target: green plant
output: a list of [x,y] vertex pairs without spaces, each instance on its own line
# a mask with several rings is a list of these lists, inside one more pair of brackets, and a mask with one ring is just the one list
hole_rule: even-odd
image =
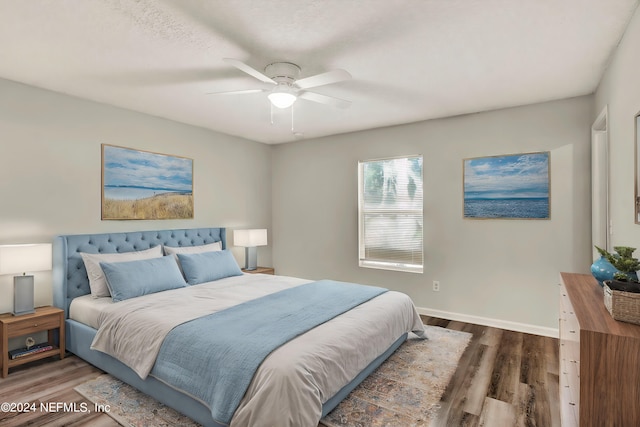
[[615,246],[614,248],[615,254],[612,254],[606,250],[595,246],[598,252],[610,262],[619,271],[614,274],[614,279],[625,281],[638,282],[636,271],[640,270],[640,261],[632,256],[636,248],[621,246]]

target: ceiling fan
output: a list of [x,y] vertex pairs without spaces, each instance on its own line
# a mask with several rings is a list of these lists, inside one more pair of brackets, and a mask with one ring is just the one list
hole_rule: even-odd
[[263,73],[238,60],[230,58],[223,58],[225,62],[252,76],[263,82],[275,85],[270,89],[253,89],[222,92],[213,92],[207,94],[244,94],[260,92],[268,92],[268,98],[273,106],[283,109],[291,106],[299,98],[319,103],[331,105],[340,108],[348,108],[352,102],[346,100],[309,91],[307,89],[348,80],[353,77],[346,71],[341,69],[334,70],[308,77],[298,79],[301,69],[298,65],[287,62],[275,62],[266,66]]

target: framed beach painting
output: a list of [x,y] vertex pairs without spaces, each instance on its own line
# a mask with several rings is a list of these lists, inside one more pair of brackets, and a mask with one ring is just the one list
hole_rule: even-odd
[[550,219],[550,152],[545,152],[530,153],[463,159],[463,178],[464,218],[481,219]]
[[102,220],[109,220],[191,219],[194,217],[193,189],[193,159],[102,144]]

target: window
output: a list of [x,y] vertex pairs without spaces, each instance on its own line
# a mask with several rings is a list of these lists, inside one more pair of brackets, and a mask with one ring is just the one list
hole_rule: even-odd
[[423,273],[423,156],[409,156],[407,157],[373,160],[359,162],[359,265],[365,267]]

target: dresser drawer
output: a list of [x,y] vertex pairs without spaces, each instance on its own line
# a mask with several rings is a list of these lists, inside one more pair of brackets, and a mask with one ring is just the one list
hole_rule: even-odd
[[564,427],[579,427],[578,418],[579,414],[577,402],[574,397],[572,388],[569,382],[567,374],[563,374],[561,370],[559,378],[559,391],[561,404],[560,408],[561,426]]
[[560,359],[560,369],[559,382],[561,421],[563,426],[579,426],[580,378],[579,379],[580,366],[580,326],[570,299],[564,284],[561,284],[560,290],[559,321],[560,349],[559,353]]

